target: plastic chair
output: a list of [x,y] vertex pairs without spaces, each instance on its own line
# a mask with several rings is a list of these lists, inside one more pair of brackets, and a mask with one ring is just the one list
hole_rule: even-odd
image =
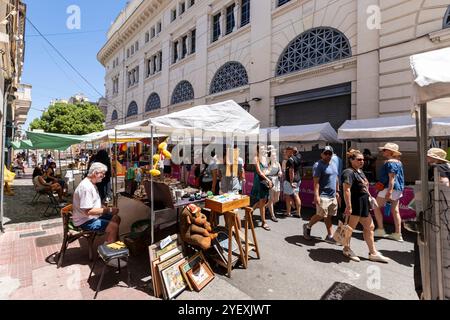
[[65,252],[69,244],[80,238],[86,238],[88,242],[89,252],[89,260],[92,261],[93,259],[93,246],[96,235],[104,234],[96,231],[86,231],[74,226],[72,220],[72,204],[71,204],[61,209],[61,214],[63,221],[63,240],[59,255],[57,267],[61,267],[64,258]]

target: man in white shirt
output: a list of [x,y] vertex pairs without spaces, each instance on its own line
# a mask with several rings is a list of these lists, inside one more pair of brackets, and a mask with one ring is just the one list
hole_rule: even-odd
[[98,231],[106,233],[106,243],[112,243],[118,240],[119,225],[121,220],[118,215],[119,209],[117,208],[108,208],[102,205],[99,193],[96,184],[100,182],[105,176],[107,168],[104,164],[97,162],[93,162],[89,170],[88,175],[78,186],[75,191],[73,198],[73,215],[72,217],[74,225],[84,230]]

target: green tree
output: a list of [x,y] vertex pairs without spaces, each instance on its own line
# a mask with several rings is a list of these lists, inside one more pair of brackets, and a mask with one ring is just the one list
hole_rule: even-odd
[[57,133],[77,135],[81,135],[104,130],[104,124],[105,119],[104,115],[98,107],[89,103],[83,103],[74,104],[59,103],[49,106],[48,110],[43,113],[40,119],[36,118],[31,122],[30,127],[32,129],[42,129],[46,132],[53,133]]

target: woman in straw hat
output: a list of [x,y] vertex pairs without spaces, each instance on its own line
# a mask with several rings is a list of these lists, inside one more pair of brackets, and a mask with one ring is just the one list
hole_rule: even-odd
[[445,158],[447,158],[447,152],[439,148],[430,148],[427,153],[427,161],[431,168],[430,177],[432,181],[434,178],[433,168],[436,167],[438,171],[440,179],[440,182],[444,184],[448,187],[450,185],[449,181],[450,173],[450,166],[449,161]]
[[[378,207],[374,207],[375,216],[377,223],[377,230],[375,230],[375,237],[386,237],[401,242],[403,241],[401,230],[401,218],[399,208],[399,199],[403,196],[404,184],[404,176],[403,163],[397,158],[402,154],[399,151],[399,146],[394,143],[386,143],[384,146],[379,148],[381,151],[383,156],[387,159],[381,169],[379,182],[383,184],[384,189],[378,193],[377,198]],[[391,202],[391,212],[393,216],[395,227],[395,232],[388,235],[385,232],[383,222],[383,215],[381,212],[380,207],[384,206],[388,201]]]

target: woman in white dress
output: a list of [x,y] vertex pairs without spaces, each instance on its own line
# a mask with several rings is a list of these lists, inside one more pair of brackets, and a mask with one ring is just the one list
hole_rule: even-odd
[[270,190],[269,196],[269,200],[267,205],[271,215],[271,219],[275,222],[279,222],[275,215],[274,206],[279,200],[280,196],[281,186],[280,180],[282,176],[282,169],[280,164],[278,158],[277,150],[269,145],[268,151],[270,160],[266,175],[271,179],[273,186]]

